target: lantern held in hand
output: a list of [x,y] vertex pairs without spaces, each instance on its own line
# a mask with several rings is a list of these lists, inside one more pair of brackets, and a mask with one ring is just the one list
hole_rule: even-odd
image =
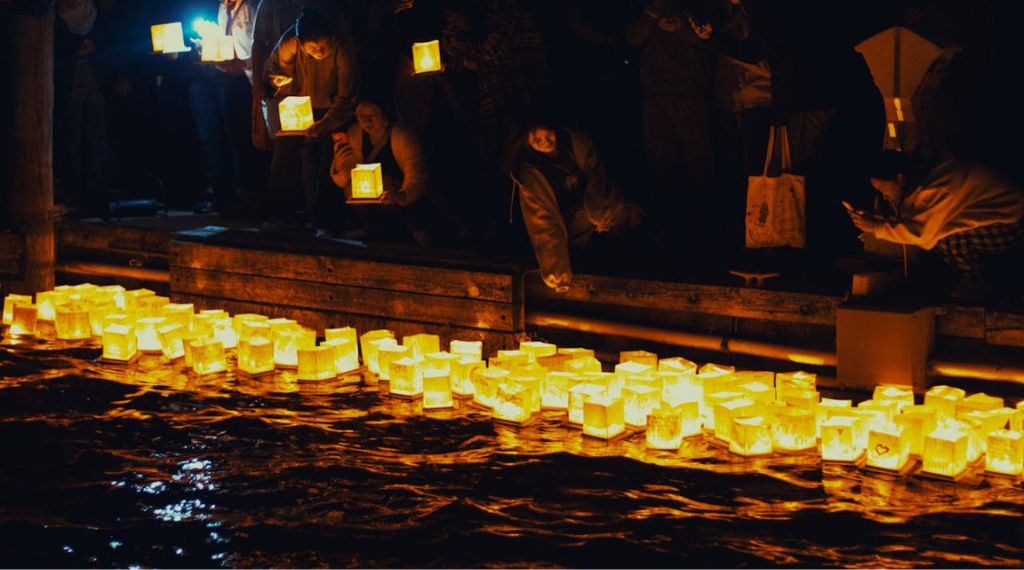
[[357,164],[351,171],[351,198],[347,201],[351,203],[376,203],[382,200],[384,190],[381,163],[370,163],[368,164]]
[[442,70],[442,65],[440,53],[440,44],[438,39],[426,42],[418,42],[412,44],[412,56],[415,74],[422,74],[438,72]]

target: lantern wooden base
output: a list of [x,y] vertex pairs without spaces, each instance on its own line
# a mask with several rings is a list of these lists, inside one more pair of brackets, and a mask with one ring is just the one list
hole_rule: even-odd
[[1016,475],[1013,475],[1002,473],[985,470],[983,475],[986,477],[992,478],[1014,484],[1024,482],[1024,473]]
[[790,456],[818,455],[820,444],[800,450],[794,450],[773,448],[773,453],[781,455]]
[[858,457],[853,460],[838,460],[821,458],[822,464],[830,464],[852,466],[860,468],[864,467],[866,465],[867,457],[866,451],[862,451]]
[[393,398],[400,399],[406,401],[415,401],[423,399],[423,394],[414,395],[398,394],[390,391],[390,382],[385,381],[381,381],[380,384],[388,384],[389,389],[387,393],[388,396]]
[[962,471],[952,476],[927,472],[921,469],[915,475],[928,479],[947,482],[958,482],[975,475],[979,476],[983,474],[988,475],[992,474],[985,471],[985,457],[983,453],[978,459],[973,462],[968,464]]
[[866,465],[862,468],[867,472],[889,475],[901,479],[905,478],[916,471],[922,466],[921,462],[912,458],[909,458],[902,467],[897,470],[888,469],[871,465]]
[[260,378],[273,375],[277,373],[276,369],[269,370],[255,373],[241,370],[236,368],[234,370],[235,376],[246,379],[253,379]]
[[141,349],[137,349],[140,354],[151,355],[163,355],[164,353],[162,349],[157,349],[153,350],[149,349],[145,350]]
[[131,358],[126,360],[118,359],[114,359],[107,357],[101,356],[97,358],[97,362],[108,364],[113,364],[122,365],[133,364],[137,362],[141,353],[138,350]]
[[[630,438],[638,432],[626,426],[622,432],[610,438],[606,438],[589,434],[583,432],[584,437],[595,441],[616,442]],[[566,424],[578,428],[581,426],[577,424]]]
[[376,198],[350,198],[346,199],[346,204],[355,205],[370,205],[381,204],[384,199],[383,193],[380,197]]

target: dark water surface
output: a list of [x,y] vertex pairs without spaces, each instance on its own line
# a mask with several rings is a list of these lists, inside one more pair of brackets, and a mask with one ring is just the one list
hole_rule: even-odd
[[298,383],[287,375],[245,380],[225,374],[203,380],[146,355],[135,366],[119,367],[95,363],[99,349],[5,341],[0,349],[0,566],[66,567],[360,566],[365,567],[559,566],[616,567],[675,566],[931,566],[1024,566],[1024,486],[980,476],[955,485],[916,477],[898,479],[830,465],[823,468],[814,455],[741,459],[696,440],[677,452],[646,451],[642,436],[608,444],[564,427],[556,413],[521,429],[496,424],[480,411],[468,408],[425,414],[413,403],[385,397],[357,376],[330,382]]

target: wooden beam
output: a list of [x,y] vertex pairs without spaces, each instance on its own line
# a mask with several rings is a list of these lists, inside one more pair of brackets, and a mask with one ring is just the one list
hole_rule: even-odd
[[985,316],[985,339],[987,344],[1005,346],[1024,347],[1024,315],[1007,313],[989,312]]
[[25,267],[25,236],[19,232],[3,231],[0,234],[0,277],[13,280],[19,280],[23,279]]

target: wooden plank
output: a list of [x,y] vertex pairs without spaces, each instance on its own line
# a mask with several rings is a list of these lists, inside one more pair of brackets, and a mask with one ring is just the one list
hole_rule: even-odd
[[25,259],[25,238],[23,234],[16,232],[4,231],[0,233],[0,276],[13,279],[20,279],[24,277]]
[[513,275],[390,263],[323,255],[301,254],[227,247],[174,240],[170,246],[170,264],[180,267],[260,276],[312,281],[358,287],[475,299],[508,303],[514,301]]
[[942,306],[939,313],[936,317],[936,332],[938,336],[978,339],[984,339],[986,335],[985,324],[985,309],[978,307],[950,306]]
[[72,246],[87,249],[114,249],[152,253],[166,254],[171,233],[165,230],[73,221],[64,221],[58,229],[57,248]]
[[1005,346],[1024,347],[1024,315],[1020,314],[993,312],[988,312],[985,316],[985,339],[987,344]]
[[499,349],[517,348],[520,335],[515,333],[507,333],[455,326],[413,322],[394,318],[369,316],[316,310],[239,300],[226,300],[191,294],[172,293],[172,301],[195,304],[196,310],[207,309],[223,309],[232,314],[243,313],[255,313],[267,315],[271,317],[282,317],[294,319],[304,326],[314,329],[321,337],[325,328],[352,326],[360,333],[376,329],[388,329],[393,331],[398,337],[420,333],[427,333],[440,335],[443,348],[452,339],[472,341],[477,340],[484,342],[484,355],[494,354]]
[[457,325],[466,327],[511,332],[518,331],[514,304],[364,288],[324,283],[201,270],[171,266],[171,290],[176,294],[191,294],[230,300],[249,300],[256,302],[335,312],[390,317],[428,323]]
[[701,285],[586,275],[575,275],[569,292],[556,294],[541,281],[538,274],[532,273],[526,277],[527,299],[540,298],[659,309],[667,311],[681,311],[814,324],[835,325],[836,307],[842,298],[834,296],[721,286]]

